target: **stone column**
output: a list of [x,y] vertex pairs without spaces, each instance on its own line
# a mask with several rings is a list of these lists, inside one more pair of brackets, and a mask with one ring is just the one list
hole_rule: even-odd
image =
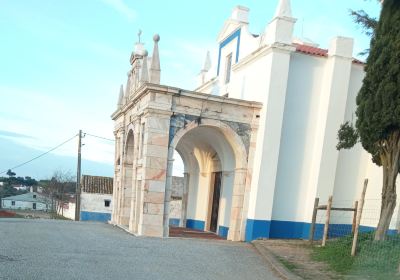
[[138,227],[139,221],[141,217],[141,205],[140,205],[142,202],[141,197],[142,187],[141,180],[139,180],[138,176],[138,172],[142,167],[142,155],[140,152],[140,148],[142,144],[141,129],[141,119],[137,118],[134,123],[135,131],[135,138],[137,139],[135,147],[135,157],[136,163],[135,168],[134,191],[134,217],[133,232],[136,233],[138,232]]
[[190,175],[188,172],[184,172],[183,192],[182,195],[181,214],[180,222],[179,223],[179,227],[186,227],[187,212],[188,196],[188,191],[189,185]]
[[139,221],[138,234],[142,235],[162,237],[163,233],[164,202],[165,196],[167,164],[169,138],[170,118],[171,113],[157,110],[146,110],[144,117],[145,129],[143,151],[143,173],[144,189],[142,193],[143,197],[142,203],[143,207],[142,217]]
[[[240,232],[240,241],[245,241],[246,223],[248,215],[250,195],[251,191],[251,180],[253,177],[253,165],[249,164],[247,170],[246,183],[243,204],[242,216]],[[250,144],[248,154],[248,160],[247,158],[248,163],[251,163],[254,161],[257,140],[258,124],[257,111],[253,116],[251,137],[250,138]]]
[[121,225],[122,209],[123,205],[122,204],[123,191],[124,179],[125,170],[124,163],[123,165],[125,155],[124,152],[125,137],[125,133],[124,130],[121,134],[121,139],[120,162],[120,181],[118,186],[117,199],[117,208],[116,215],[117,213],[116,222],[119,225]]
[[137,221],[136,218],[136,213],[137,191],[137,180],[138,156],[139,158],[138,152],[138,148],[140,144],[139,133],[140,123],[140,119],[136,119],[134,122],[134,150],[133,167],[132,182],[132,186],[131,203],[130,210],[129,231],[131,232],[135,232],[136,228]]
[[116,166],[116,162],[119,156],[120,144],[119,140],[118,133],[115,133],[115,149],[114,166],[114,170],[113,189],[112,204],[112,208],[111,223],[115,224],[117,222],[116,221],[117,201],[119,180],[121,179],[119,178],[120,172],[120,166]]
[[237,241],[241,241],[241,227],[243,215],[242,216],[244,198],[246,183],[247,169],[243,168],[239,169],[235,169],[234,186],[233,185],[232,203],[231,214],[229,227],[228,240]]
[[174,157],[173,159],[174,153],[174,149],[171,145],[168,149],[167,165],[166,176],[165,193],[164,200],[163,224],[163,237],[168,237],[169,235],[169,223],[170,205],[172,190],[172,177],[173,167]]

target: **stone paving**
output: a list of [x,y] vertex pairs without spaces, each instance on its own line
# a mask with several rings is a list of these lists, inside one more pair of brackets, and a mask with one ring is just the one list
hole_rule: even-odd
[[114,226],[98,223],[48,220],[0,219],[0,279],[167,279],[244,279],[249,280],[256,279],[278,279],[269,268],[262,257],[258,254],[250,244],[215,240],[202,240],[178,238],[171,238],[165,239],[145,237],[135,237]]

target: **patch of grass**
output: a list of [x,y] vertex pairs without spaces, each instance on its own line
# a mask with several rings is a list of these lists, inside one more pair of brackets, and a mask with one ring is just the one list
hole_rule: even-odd
[[295,264],[282,257],[277,256],[278,260],[289,270],[292,271],[298,268]]
[[357,256],[351,257],[352,236],[348,236],[331,240],[327,243],[326,247],[315,247],[312,256],[314,260],[327,262],[331,269],[344,275],[363,277],[360,279],[400,279],[400,274],[398,274],[398,270],[400,262],[400,236],[396,235],[388,236],[386,241],[374,241],[374,232],[369,233],[364,233],[360,234],[357,246]]

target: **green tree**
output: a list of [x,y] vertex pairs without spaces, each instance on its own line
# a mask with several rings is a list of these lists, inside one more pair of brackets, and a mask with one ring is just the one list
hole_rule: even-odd
[[16,174],[14,171],[13,173],[11,169],[9,169],[6,174],[10,177],[14,177]]
[[400,0],[384,0],[380,17],[373,34],[370,46],[369,55],[365,69],[366,75],[356,100],[357,106],[355,127],[348,123],[342,125],[338,134],[339,142],[337,148],[350,148],[359,140],[366,151],[372,155],[372,161],[383,168],[382,200],[380,216],[374,240],[384,240],[396,205],[396,179],[400,169],[400,42]]
[[[363,10],[350,10],[350,14],[353,18],[354,22],[361,26],[363,30],[363,34],[364,33],[369,36],[373,35],[378,23],[377,19],[371,16],[366,12]],[[360,53],[360,55],[366,55],[370,52],[368,48]],[[381,0],[377,0],[377,2],[381,2]]]

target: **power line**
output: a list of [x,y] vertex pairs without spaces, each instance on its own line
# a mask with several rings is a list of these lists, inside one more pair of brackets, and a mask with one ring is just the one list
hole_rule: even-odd
[[86,135],[101,139],[114,142],[116,140],[107,138],[104,137],[91,134],[84,132],[84,136]]
[[13,170],[20,167],[25,165],[47,154],[53,151],[70,141],[74,139],[79,134],[75,134],[74,136],[65,141],[51,149],[29,160],[11,168],[4,171],[0,172],[0,175],[5,173],[9,170]]

